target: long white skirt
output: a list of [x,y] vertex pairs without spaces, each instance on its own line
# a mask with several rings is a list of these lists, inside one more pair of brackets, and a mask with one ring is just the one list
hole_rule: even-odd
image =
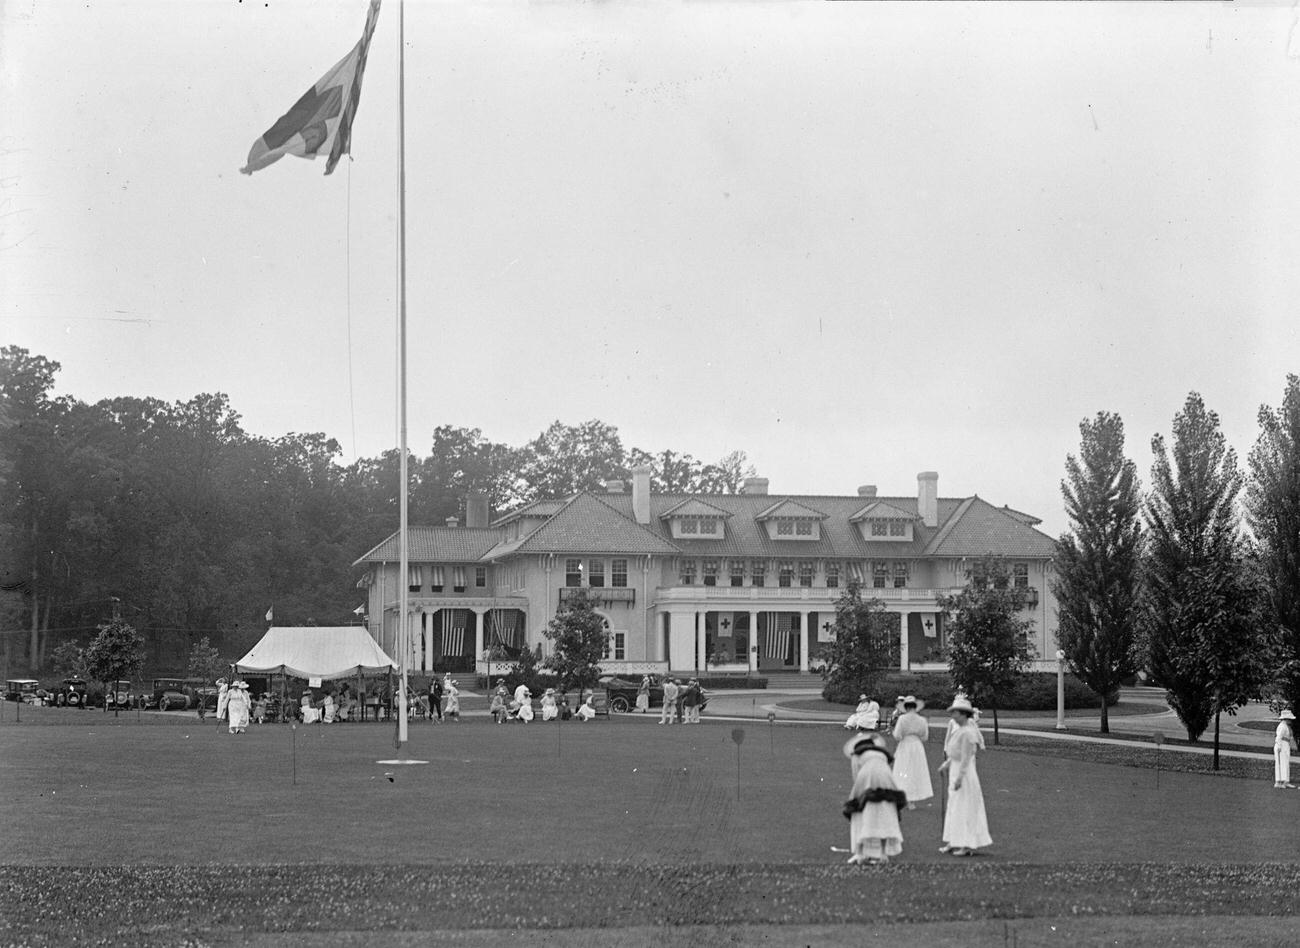
[[906,793],[909,803],[916,803],[933,797],[934,793],[923,742],[916,735],[907,735],[902,738],[896,749],[893,767],[893,775],[898,788]]
[[531,703],[526,701],[520,705],[518,713],[518,720],[525,722],[531,722],[534,718],[534,712],[532,708]]
[[885,802],[867,803],[863,810],[852,815],[850,822],[850,847],[855,854],[862,853],[862,844],[869,839],[881,839],[883,854],[887,856],[898,855],[902,850],[902,837],[897,808],[893,803]]
[[950,768],[948,790],[949,794],[943,829],[942,840],[946,845],[963,848],[978,848],[992,844],[989,832],[982,790],[974,760],[963,776],[960,790],[954,789],[956,776]]

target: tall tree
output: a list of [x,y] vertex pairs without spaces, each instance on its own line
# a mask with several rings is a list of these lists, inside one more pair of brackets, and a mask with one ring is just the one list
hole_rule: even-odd
[[976,704],[986,704],[993,709],[995,744],[999,742],[998,709],[1002,699],[1026,669],[1034,655],[1029,638],[1032,622],[1020,615],[1025,603],[1025,592],[1011,583],[1008,567],[1002,558],[989,555],[980,558],[968,572],[966,585],[958,593],[940,598],[938,607],[945,613],[950,671],[954,684]]
[[522,449],[519,464],[519,474],[528,487],[528,499],[543,497],[564,497],[583,490],[599,491],[607,479],[627,476],[626,455],[616,427],[595,419],[569,427],[558,420]]
[[1216,413],[1207,409],[1200,395],[1192,391],[1174,420],[1172,453],[1159,433],[1153,439],[1152,491],[1146,502],[1148,538],[1145,562],[1146,594],[1142,616],[1151,668],[1192,741],[1198,740],[1214,719],[1216,763],[1218,748],[1218,716],[1225,711],[1231,713],[1262,690],[1264,665],[1272,637],[1258,623],[1258,592],[1240,533],[1237,499],[1244,483],[1233,451],[1227,444]]
[[863,597],[863,586],[859,581],[851,579],[835,602],[835,619],[831,633],[832,640],[824,652],[826,662],[821,672],[827,683],[822,694],[829,700],[852,700],[858,693],[874,694],[880,677],[887,672],[898,667],[901,646],[899,618],[888,611],[880,599]]
[[564,601],[544,631],[545,637],[553,643],[553,651],[543,664],[559,673],[561,690],[580,690],[587,687],[594,687],[600,676],[599,664],[605,658],[609,645],[610,635],[605,618],[596,611],[596,601],[586,590],[576,589]]
[[1093,420],[1082,420],[1080,457],[1067,456],[1066,477],[1061,487],[1072,529],[1057,544],[1053,590],[1058,604],[1058,641],[1074,674],[1102,699],[1100,733],[1109,733],[1107,697],[1138,669],[1136,610],[1140,593],[1141,541],[1141,502],[1135,464],[1124,456],[1124,427],[1119,415],[1100,411]]
[[1258,414],[1260,434],[1249,456],[1251,475],[1245,497],[1250,525],[1258,544],[1261,570],[1266,580],[1268,620],[1279,628],[1281,652],[1277,688],[1283,701],[1291,708],[1300,708],[1300,376],[1290,374],[1281,406],[1277,410],[1262,405]]

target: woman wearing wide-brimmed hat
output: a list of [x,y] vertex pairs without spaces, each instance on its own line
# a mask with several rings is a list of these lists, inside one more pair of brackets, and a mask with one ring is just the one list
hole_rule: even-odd
[[974,850],[991,844],[983,796],[975,759],[982,740],[973,722],[975,710],[966,696],[958,695],[948,710],[957,726],[951,730],[945,744],[947,759],[940,767],[940,772],[947,771],[948,799],[944,820],[941,852],[948,852],[958,856],[971,856]]
[[227,710],[229,723],[228,729],[231,734],[244,733],[249,723],[251,707],[248,684],[240,679],[229,685]]
[[1275,734],[1274,752],[1275,774],[1274,788],[1282,788],[1295,789],[1290,780],[1290,755],[1292,750],[1296,748],[1296,739],[1294,735],[1292,722],[1297,719],[1291,709],[1284,709],[1279,716],[1279,721]]
[[924,706],[924,701],[909,694],[899,701],[902,712],[895,723],[892,733],[897,743],[893,768],[894,777],[898,787],[906,793],[909,807],[914,809],[917,802],[930,799],[934,796],[924,744],[928,738],[929,728],[928,722],[919,712]]
[[852,740],[850,750],[854,764],[854,779],[850,798],[844,805],[843,812],[850,820],[850,863],[861,864],[883,863],[902,852],[902,837],[898,813],[906,804],[906,795],[897,787],[891,769],[892,760],[883,738],[877,735],[860,734]]
[[558,718],[558,706],[556,696],[555,688],[547,688],[542,696],[540,704],[541,710],[541,719],[544,721],[554,720]]
[[880,708],[877,702],[864,693],[859,696],[859,701],[854,713],[845,721],[844,728],[852,730],[862,730],[875,731],[879,724]]

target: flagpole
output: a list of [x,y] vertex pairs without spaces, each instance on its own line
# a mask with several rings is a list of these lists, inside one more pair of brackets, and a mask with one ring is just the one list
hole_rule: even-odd
[[408,722],[407,718],[409,638],[408,613],[409,591],[408,500],[407,413],[406,266],[406,211],[404,119],[404,0],[399,0],[398,20],[399,50],[399,108],[398,125],[399,147],[399,204],[398,209],[399,231],[398,238],[399,260],[399,369],[400,539],[398,642],[400,678],[400,697],[397,703],[398,720],[396,741],[399,750],[408,740]]

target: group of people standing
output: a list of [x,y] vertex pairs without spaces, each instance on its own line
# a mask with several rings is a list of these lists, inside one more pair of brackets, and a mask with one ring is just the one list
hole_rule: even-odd
[[240,734],[245,733],[250,721],[252,705],[247,682],[239,679],[229,683],[224,677],[217,680],[217,719],[228,721],[228,730],[230,734]]
[[[850,819],[850,864],[882,863],[902,852],[901,812],[935,796],[924,745],[928,737],[929,723],[921,713],[925,703],[914,696],[899,697],[892,732],[896,745],[892,754],[884,737],[864,727],[846,743],[844,751],[850,760],[853,781],[850,799],[844,805],[844,815]],[[992,842],[975,757],[985,744],[977,722],[978,712],[964,695],[958,694],[948,709],[950,719],[944,745],[945,759],[937,770],[947,778],[947,796],[940,852],[966,857]],[[878,721],[879,707],[874,710]]]
[[[683,685],[677,679],[665,678],[663,685],[664,692],[659,724],[699,724],[701,720],[700,714],[707,701],[698,679],[692,678]],[[638,710],[643,712],[649,709],[651,683],[647,675],[641,682],[636,701]]]

